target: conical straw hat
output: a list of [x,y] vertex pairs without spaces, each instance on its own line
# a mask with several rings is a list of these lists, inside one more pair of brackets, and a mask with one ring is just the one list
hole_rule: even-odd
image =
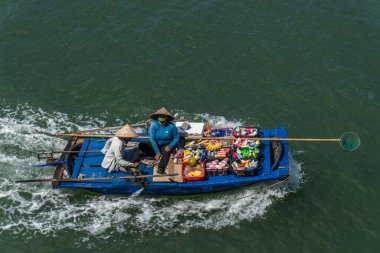
[[128,124],[124,126],[121,129],[116,132],[115,136],[122,138],[129,138],[138,137],[138,135]]
[[159,115],[163,115],[167,116],[169,121],[171,121],[175,119],[175,117],[171,115],[172,114],[163,107],[151,115],[152,120],[153,119],[156,119]]

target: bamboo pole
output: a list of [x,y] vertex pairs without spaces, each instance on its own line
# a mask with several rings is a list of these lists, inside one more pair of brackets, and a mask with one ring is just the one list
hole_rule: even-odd
[[21,180],[15,181],[16,183],[20,183],[39,182],[82,182],[89,181],[106,180],[125,179],[134,179],[143,178],[162,177],[167,177],[176,176],[179,174],[175,173],[171,173],[173,174],[152,175],[132,176],[116,177],[112,177],[92,178],[80,178],[82,179],[77,178],[57,179],[35,179]]
[[39,152],[36,154],[43,155],[53,154],[68,153],[98,153],[102,151],[100,150],[90,150],[86,151],[53,151],[49,152],[49,151],[44,152],[46,151]]
[[55,134],[51,134],[51,136],[69,137],[87,138],[110,138],[115,137],[115,135],[97,134],[87,134],[69,133],[57,133]]
[[[335,142],[340,141],[340,139],[332,138],[280,138],[274,137],[270,138],[250,137],[246,138],[242,137],[242,138],[239,139],[245,140],[259,140],[266,141],[264,140],[284,141],[311,141],[330,142]],[[206,140],[235,140],[240,138],[236,137],[196,137],[191,136],[189,137],[185,137],[186,140],[195,140],[199,139]]]
[[[260,140],[264,141],[268,140],[281,141],[300,141],[321,142],[338,142],[342,139],[338,138],[279,138],[275,137],[269,138],[252,137],[248,138],[241,138],[239,139],[247,140]],[[52,136],[61,136],[72,137],[93,138],[111,138],[115,136],[113,135],[102,135],[80,134],[64,134],[59,133],[55,134],[52,134]],[[182,138],[185,140],[235,140],[239,138],[236,137],[212,137],[192,136]],[[135,137],[137,138],[146,139],[150,137],[148,136],[138,136],[140,137]]]
[[[105,131],[119,129],[123,127],[124,126],[116,126],[112,127],[98,128],[83,130],[75,132],[68,133],[68,134],[72,134],[85,133],[96,131]],[[130,125],[131,127],[135,127],[144,126],[147,124],[145,123],[138,123],[136,124]]]
[[[67,133],[59,133],[62,134],[71,134],[86,133],[96,131],[105,131],[119,129],[123,127],[124,125],[120,126],[117,126],[101,128],[98,128],[83,130],[75,132]],[[132,127],[146,126],[146,125],[149,121],[149,120],[143,123],[138,123],[130,125]],[[177,122],[177,120],[175,120],[171,122]]]

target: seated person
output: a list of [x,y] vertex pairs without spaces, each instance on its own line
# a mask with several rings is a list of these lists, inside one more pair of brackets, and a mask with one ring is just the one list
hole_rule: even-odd
[[141,142],[139,145],[140,150],[149,156],[153,157],[157,160],[161,159],[160,160],[158,166],[158,174],[165,174],[165,170],[169,160],[171,152],[176,145],[179,141],[180,137],[176,127],[171,121],[174,120],[174,116],[172,116],[164,107],[159,110],[151,115],[151,118],[154,120],[149,130],[150,138],[150,142]]
[[124,156],[124,151],[126,147],[128,142],[134,137],[138,137],[137,133],[128,125],[126,125],[116,132],[115,136],[107,141],[102,151],[105,155],[101,165],[103,168],[107,169],[109,173],[117,171],[121,171],[130,173],[139,176],[140,172],[137,168],[139,164],[138,162],[135,162],[137,157],[130,161],[127,161]]

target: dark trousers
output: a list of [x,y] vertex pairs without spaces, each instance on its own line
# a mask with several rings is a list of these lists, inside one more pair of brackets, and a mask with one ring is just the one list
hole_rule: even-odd
[[[169,161],[171,151],[169,152],[165,151],[165,147],[169,145],[163,144],[165,145],[158,145],[159,150],[160,148],[161,155],[161,159],[158,165],[158,168],[161,169],[165,169]],[[140,142],[139,145],[139,149],[148,156],[153,157],[155,157],[156,154],[152,145],[151,142]]]
[[137,147],[131,149],[127,149],[124,151],[124,155],[123,157],[125,160],[133,163],[141,161],[140,160],[140,149]]

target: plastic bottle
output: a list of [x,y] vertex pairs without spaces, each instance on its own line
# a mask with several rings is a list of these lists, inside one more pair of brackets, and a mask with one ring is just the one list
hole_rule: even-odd
[[69,173],[65,168],[63,171],[64,178],[69,178],[70,177]]

